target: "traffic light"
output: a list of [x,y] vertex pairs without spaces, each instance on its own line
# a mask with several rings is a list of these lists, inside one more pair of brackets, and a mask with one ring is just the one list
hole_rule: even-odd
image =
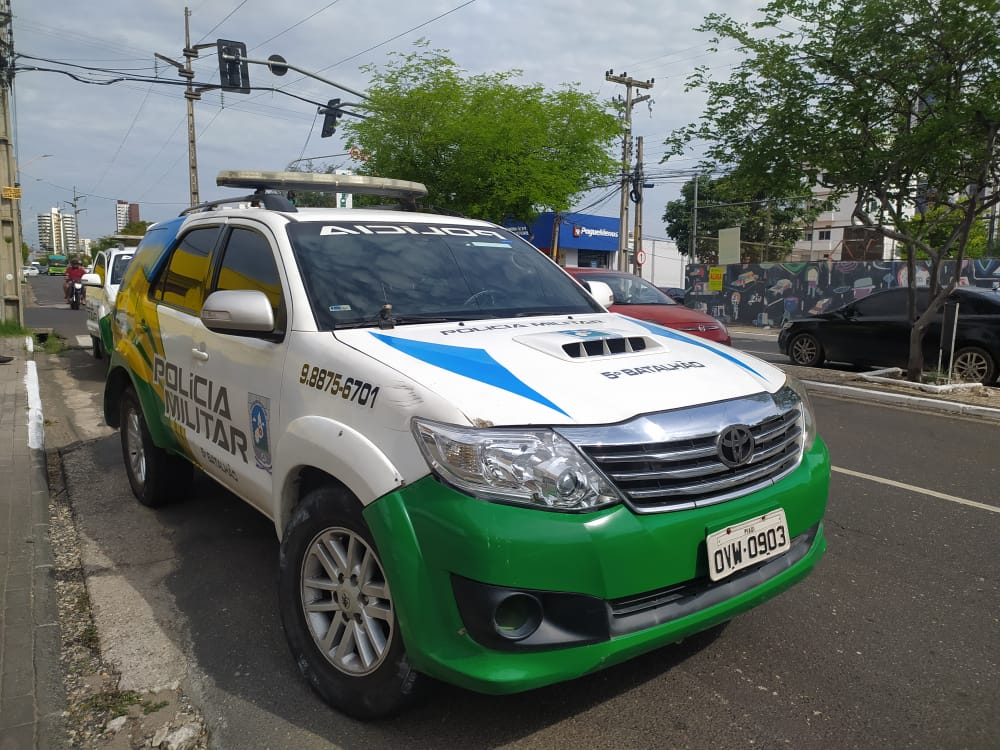
[[[250,93],[251,89],[248,71],[247,56],[247,48],[245,43],[218,39],[217,44],[221,90],[242,93]],[[225,59],[228,57],[236,59]]]
[[343,110],[340,103],[340,98],[329,99],[327,106],[320,108],[320,112],[324,115],[324,119],[321,133],[321,137],[325,138],[331,136],[335,133],[337,121],[343,114]]

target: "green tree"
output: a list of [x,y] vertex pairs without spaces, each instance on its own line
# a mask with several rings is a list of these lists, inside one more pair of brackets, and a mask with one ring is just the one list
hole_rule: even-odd
[[749,262],[762,262],[782,259],[801,236],[802,221],[809,218],[800,199],[782,200],[755,195],[745,190],[730,176],[718,178],[699,177],[697,188],[697,214],[695,214],[695,179],[682,185],[681,198],[667,203],[662,219],[666,225],[668,236],[675,240],[681,253],[690,254],[692,221],[696,221],[697,238],[693,262],[718,263],[718,230],[738,226],[741,230],[741,258]]
[[574,198],[596,185],[609,183],[620,170],[620,163],[610,154],[610,146],[622,133],[618,120],[595,96],[567,86],[552,92],[537,84],[521,85],[514,82],[521,71],[469,75],[442,51],[429,51],[421,41],[417,53],[392,55],[384,67],[369,66],[364,69],[371,77],[366,119],[344,122],[345,140],[360,148],[368,157],[357,165],[358,173],[424,182],[430,192],[423,203],[444,211],[497,221],[509,216],[528,221],[543,209],[567,210]]
[[[131,222],[124,226],[118,234],[139,237],[144,236],[148,228],[153,222],[141,221]],[[115,235],[109,235],[98,238],[91,243],[90,250],[91,254],[94,255],[101,251],[118,245],[120,241]]]
[[737,43],[745,56],[726,81],[713,80],[705,68],[695,72],[688,85],[706,91],[708,104],[699,123],[677,130],[667,142],[675,155],[695,138],[707,140],[707,163],[729,167],[740,181],[768,195],[795,195],[819,186],[830,190],[830,200],[853,199],[853,220],[905,245],[911,261],[919,251],[931,260],[931,303],[927,311],[917,316],[911,289],[912,327],[908,377],[918,379],[923,366],[920,342],[931,320],[957,281],[957,275],[941,280],[942,261],[963,259],[973,227],[1000,199],[1000,0],[929,0],[920,4],[898,0],[773,0],[763,7],[760,22],[742,24],[725,15],[708,15],[700,29]]
[[27,264],[31,252],[31,248],[26,242],[22,240],[21,247],[22,265]]

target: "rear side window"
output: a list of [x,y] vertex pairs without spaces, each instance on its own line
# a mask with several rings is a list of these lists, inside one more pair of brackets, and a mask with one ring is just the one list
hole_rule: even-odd
[[263,292],[268,298],[274,312],[275,328],[279,333],[285,330],[286,314],[279,273],[270,244],[265,236],[256,231],[241,227],[234,227],[230,233],[225,246],[216,281],[212,290],[257,290]]
[[209,256],[217,241],[221,227],[215,226],[193,229],[184,236],[172,253],[153,293],[154,298],[166,304],[199,314],[204,298],[205,281],[208,275]]

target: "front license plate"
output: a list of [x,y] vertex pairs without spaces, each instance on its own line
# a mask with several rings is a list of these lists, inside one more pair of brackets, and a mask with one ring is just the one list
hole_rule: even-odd
[[710,579],[716,581],[723,579],[740,570],[783,553],[790,548],[790,541],[785,515],[781,508],[728,527],[708,535],[706,539]]

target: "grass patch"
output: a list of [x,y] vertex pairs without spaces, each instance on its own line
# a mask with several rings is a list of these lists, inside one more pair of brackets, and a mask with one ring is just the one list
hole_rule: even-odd
[[63,339],[53,334],[46,334],[44,335],[36,335],[35,339],[38,347],[42,351],[48,354],[58,354],[65,350],[65,343]]
[[83,711],[105,714],[109,714],[113,717],[127,714],[130,706],[143,703],[139,694],[134,691],[106,690],[87,697],[81,702],[80,707]]
[[0,321],[0,337],[28,336],[32,333],[30,329],[28,329],[14,321]]

